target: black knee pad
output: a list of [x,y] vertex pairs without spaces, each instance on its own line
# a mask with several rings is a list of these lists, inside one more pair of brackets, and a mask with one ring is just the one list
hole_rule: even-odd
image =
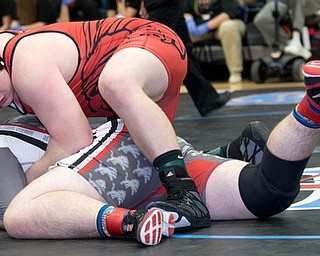
[[286,161],[274,156],[266,147],[261,164],[257,165],[252,165],[250,164],[244,167],[240,174],[239,181],[239,188],[242,199],[247,208],[251,213],[260,218],[266,218],[279,213],[285,210],[291,205],[298,194],[300,189],[300,182],[301,176],[309,158],[298,161]]

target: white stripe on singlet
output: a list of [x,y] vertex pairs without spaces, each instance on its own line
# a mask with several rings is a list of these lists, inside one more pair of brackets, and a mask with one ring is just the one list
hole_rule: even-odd
[[123,122],[119,119],[115,119],[107,122],[97,128],[93,130],[94,139],[92,144],[79,151],[79,152],[58,162],[57,162],[55,166],[63,166],[72,169],[77,172],[81,170],[85,170],[87,165],[93,160],[98,163],[101,157],[102,157],[101,153],[119,134],[123,130],[124,126]]
[[0,124],[0,148],[8,148],[17,159],[19,162],[24,172],[35,162],[39,160],[43,155],[49,140],[50,136],[44,130],[35,128],[31,128],[26,125],[18,124]]
[[50,138],[48,134],[43,131],[39,131],[39,130],[27,127],[24,127],[20,125],[10,124],[4,124],[0,125],[0,136],[3,135],[17,138],[33,145],[45,150],[46,146],[47,145]]

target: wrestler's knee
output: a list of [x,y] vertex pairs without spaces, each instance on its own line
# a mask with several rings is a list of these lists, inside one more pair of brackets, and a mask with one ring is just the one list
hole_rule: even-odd
[[[270,18],[267,16],[257,14],[254,18],[253,20],[253,24],[258,28],[260,28],[264,26],[265,25],[270,23]],[[272,22],[272,17],[271,20]]]
[[[109,65],[105,67],[100,76],[99,79],[98,85],[99,91],[104,99],[105,99],[109,102],[113,100],[117,101],[121,101],[127,90],[125,90],[125,85],[129,82],[127,82],[125,74],[120,72],[120,70],[112,72],[113,68],[108,68],[113,64],[109,64]],[[127,86],[127,89],[131,88]]]
[[285,183],[289,181],[282,181],[283,185],[279,186],[269,180],[265,174],[265,170],[261,169],[261,165],[253,165],[249,164],[242,171],[239,178],[239,188],[242,199],[244,203],[248,209],[251,213],[259,218],[267,218],[271,216],[275,215],[285,210],[292,204],[296,197],[299,192],[299,186],[286,186]]
[[8,208],[4,214],[3,219],[3,225],[7,232],[9,236],[16,238],[22,238],[22,236],[21,234],[25,233],[25,229],[26,225],[22,222],[24,222],[24,218],[21,216],[21,212],[19,215],[18,212],[15,206],[11,207],[10,208],[11,203]]
[[3,220],[4,227],[8,235],[11,237],[20,239],[31,238],[30,236],[32,231],[30,230],[32,229],[25,219],[22,213],[9,210],[5,212]]
[[3,217],[3,221],[4,227],[9,235],[12,237],[17,238],[24,238],[25,236],[28,232],[28,226],[26,222],[28,219],[28,215],[29,217],[28,211],[26,211],[26,209],[30,201],[27,198],[29,197],[24,196],[23,191],[22,193],[20,192],[10,203],[4,213]]

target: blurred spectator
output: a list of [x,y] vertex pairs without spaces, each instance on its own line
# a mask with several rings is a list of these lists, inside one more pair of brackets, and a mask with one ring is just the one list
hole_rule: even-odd
[[192,42],[191,42],[183,15],[183,8],[184,0],[144,0],[144,2],[141,6],[140,14],[142,18],[160,22],[168,26],[176,32],[182,40],[186,47],[188,56],[188,67],[186,76],[183,82],[189,93],[197,109],[202,116],[206,116],[212,111],[222,107],[231,97],[231,93],[227,91],[223,93],[218,93],[209,81],[205,79],[198,60],[192,52],[193,46]]
[[139,13],[141,2],[141,0],[129,0],[131,1],[125,0],[107,0],[107,17],[140,17]]
[[86,20],[84,21],[101,19],[102,17],[100,10],[101,6],[102,8],[102,3],[98,0],[62,0],[61,5],[60,11],[60,15],[58,19],[59,22],[74,21],[79,21]]
[[0,0],[0,13],[1,17],[0,24],[0,31],[3,30],[7,29],[11,27],[11,23],[16,17],[16,8],[15,1],[13,0]]
[[16,9],[17,15],[16,19],[12,21],[10,29],[21,30],[25,30],[33,28],[39,27],[56,22],[58,14],[57,4],[57,0],[16,0]]
[[[308,60],[311,56],[311,52],[302,45],[301,40],[302,31],[305,24],[305,18],[314,14],[320,9],[320,0],[282,0],[276,1],[272,0],[268,0],[266,4],[262,8],[256,15],[254,19],[254,24],[261,33],[265,41],[270,48],[274,48],[275,39],[278,47],[282,52],[282,50],[286,53],[301,56]],[[288,14],[292,29],[292,35],[290,40],[290,35],[280,27],[279,30],[279,39],[275,35],[276,31],[275,20],[275,16],[274,16],[276,4],[277,6],[279,20],[283,19]]]
[[212,38],[220,40],[222,46],[227,67],[230,74],[229,79],[229,83],[237,83],[242,82],[243,61],[242,48],[242,38],[245,33],[246,27],[245,23],[241,20],[241,13],[239,3],[235,0],[214,0],[207,4],[200,4],[198,0],[185,0],[184,15],[190,36],[194,42],[201,41]]

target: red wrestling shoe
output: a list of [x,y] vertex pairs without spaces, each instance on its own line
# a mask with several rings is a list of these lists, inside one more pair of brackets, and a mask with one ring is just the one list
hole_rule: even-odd
[[308,97],[315,103],[316,103],[316,108],[320,110],[320,60],[312,60],[314,61],[307,62],[304,66],[302,71],[305,78],[305,84]]
[[313,60],[306,63],[303,68],[303,72],[305,77],[320,77],[320,60]]
[[302,72],[304,76],[304,81],[306,88],[306,95],[297,106],[294,110],[293,114],[297,121],[306,126],[312,128],[320,128],[320,60],[314,60],[306,63],[303,68]]
[[138,240],[141,244],[148,245],[155,245],[159,244],[163,235],[167,236],[169,237],[173,235],[175,222],[174,221],[174,216],[172,213],[158,210],[156,209],[148,210],[141,210],[137,211],[133,210],[130,211],[124,216],[122,224],[122,229],[125,237],[134,239]]

